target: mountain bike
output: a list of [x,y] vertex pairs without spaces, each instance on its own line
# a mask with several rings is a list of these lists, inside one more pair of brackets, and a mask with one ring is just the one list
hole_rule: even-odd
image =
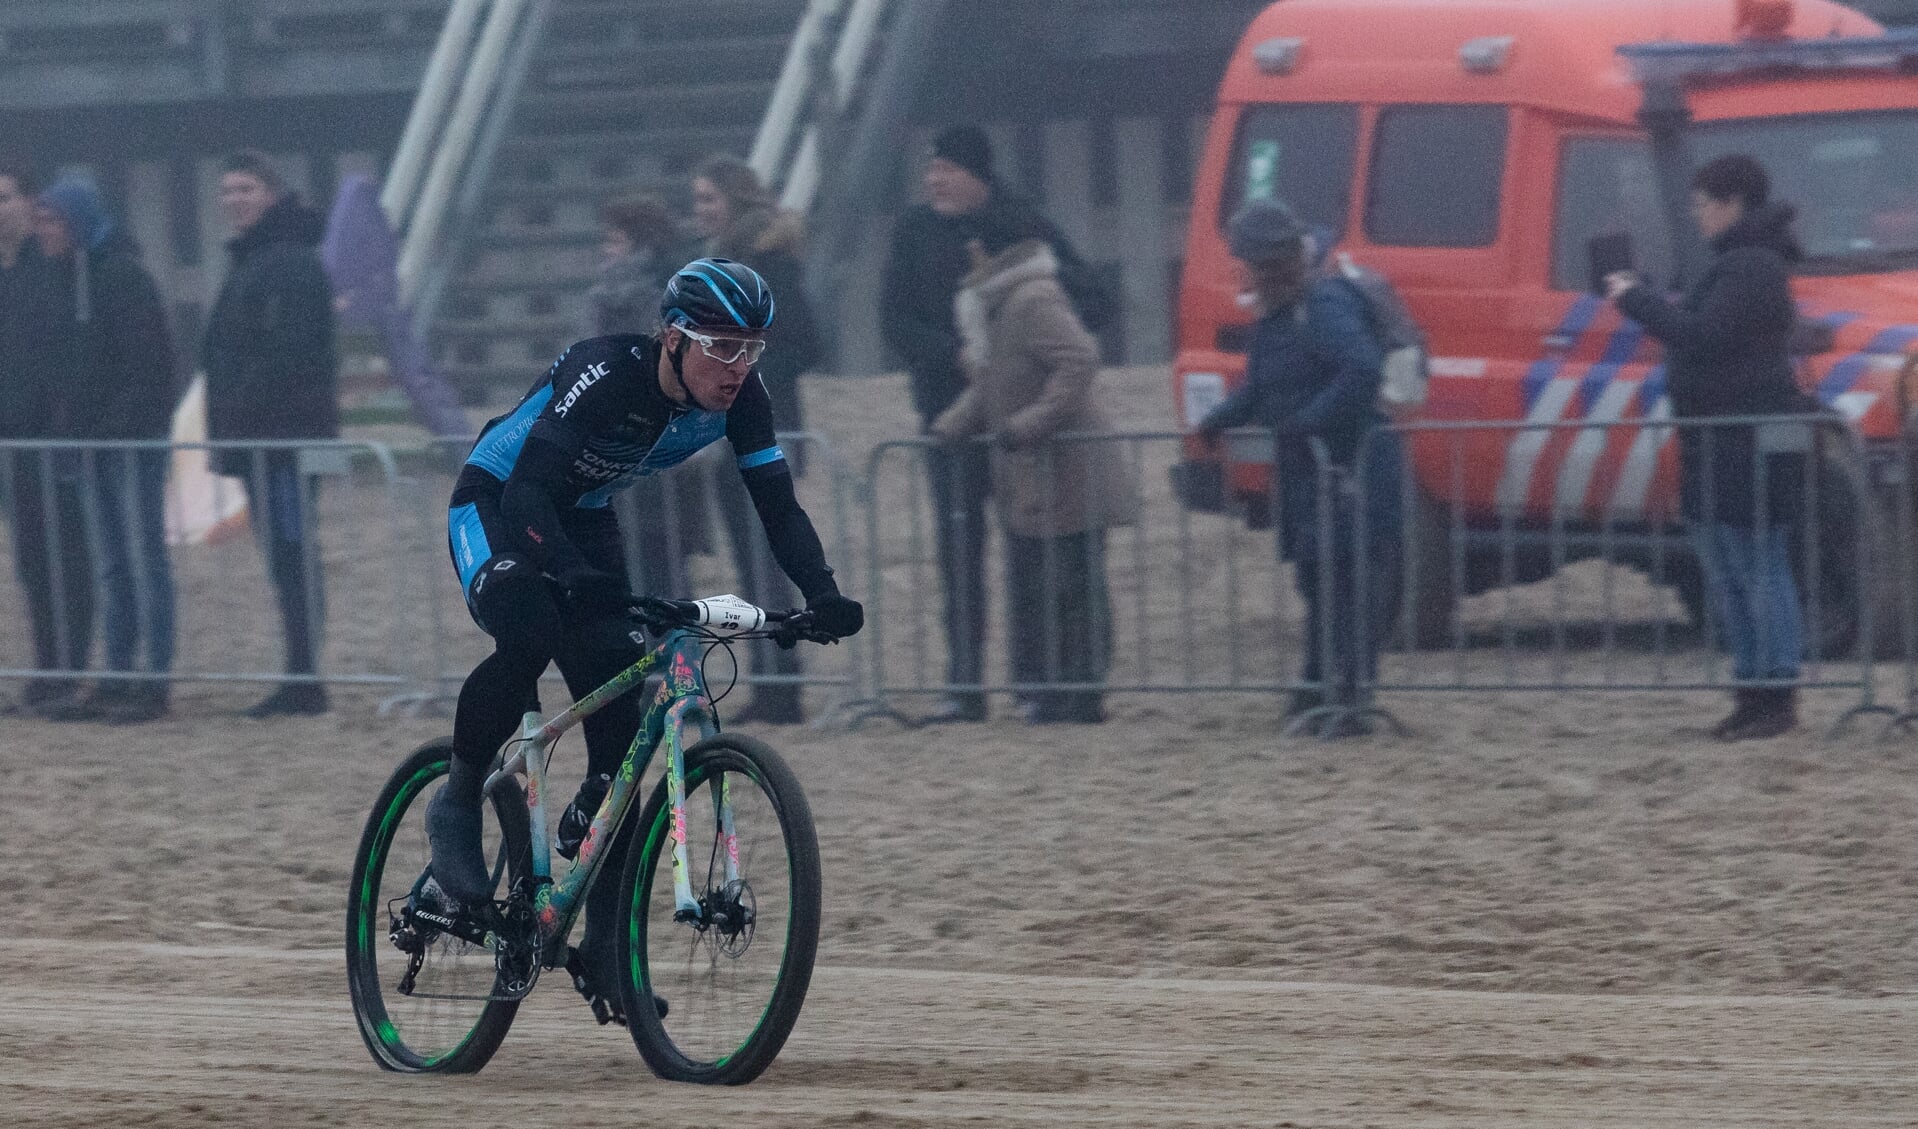
[[[451,737],[419,747],[393,773],[365,823],[350,885],[346,941],[350,993],[361,1036],[381,1067],[400,1072],[464,1073],[480,1070],[493,1055],[543,969],[575,966],[568,935],[619,829],[635,834],[620,874],[616,942],[617,992],[631,1036],[649,1068],[665,1079],[708,1084],[749,1083],[774,1060],[796,1021],[809,986],[820,923],[821,879],[814,821],[796,777],[778,753],[757,739],[721,732],[702,663],[713,648],[743,639],[831,642],[804,612],[769,613],[730,596],[687,602],[641,599],[634,620],[665,638],[637,662],[551,720],[529,711],[486,781],[486,856],[492,863],[494,901],[459,907],[443,897],[432,877],[424,820],[429,787],[450,770]],[[555,742],[582,720],[656,673],[661,685],[567,873],[553,877],[546,806],[547,774]],[[639,784],[656,750],[664,749],[663,774],[634,822]]]

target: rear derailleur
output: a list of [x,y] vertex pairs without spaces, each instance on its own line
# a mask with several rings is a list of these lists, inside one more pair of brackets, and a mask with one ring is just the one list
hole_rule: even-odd
[[522,880],[515,884],[507,899],[466,908],[446,897],[428,871],[410,896],[389,912],[389,941],[407,956],[407,966],[396,988],[401,995],[414,995],[418,977],[434,941],[442,935],[493,951],[496,977],[492,999],[520,999],[531,991],[541,970],[533,901]]

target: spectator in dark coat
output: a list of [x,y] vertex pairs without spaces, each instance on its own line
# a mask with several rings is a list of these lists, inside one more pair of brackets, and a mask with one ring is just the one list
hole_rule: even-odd
[[[32,665],[40,671],[77,671],[85,668],[93,629],[95,585],[78,459],[72,452],[20,451],[0,464],[11,491],[10,517],[16,570],[26,600],[33,647]],[[73,418],[73,401],[63,382],[75,376],[73,344],[65,330],[52,271],[34,239],[33,181],[23,166],[0,164],[0,438],[23,440],[67,438]],[[77,679],[37,677],[24,690],[22,706],[39,712],[68,702],[78,689]]]
[[[587,294],[582,338],[622,333],[652,333],[658,325],[660,297],[673,273],[693,255],[686,246],[666,202],[648,193],[611,199],[600,205],[602,263],[597,280]],[[626,528],[632,552],[634,591],[669,598],[693,598],[687,557],[710,549],[703,480],[697,467],[682,467],[642,479],[621,496],[619,504],[632,506],[644,519]]]
[[[1249,350],[1245,383],[1201,421],[1199,432],[1212,440],[1229,428],[1258,425],[1275,432],[1280,557],[1295,564],[1295,583],[1308,610],[1302,692],[1294,696],[1290,711],[1296,715],[1323,705],[1351,706],[1359,685],[1376,677],[1376,649],[1391,625],[1403,455],[1396,435],[1367,435],[1386,421],[1377,404],[1384,350],[1369,320],[1364,298],[1353,285],[1318,269],[1334,238],[1327,232],[1311,232],[1284,203],[1256,200],[1231,219],[1228,230],[1230,249],[1250,273],[1262,309]],[[1323,443],[1334,475],[1355,477],[1364,498],[1365,537],[1355,537],[1360,513],[1349,492],[1322,482],[1313,440]],[[1369,579],[1364,622],[1359,618],[1355,578],[1361,567]],[[1364,730],[1361,719],[1335,719],[1328,737]]]
[[[1079,261],[1062,234],[1029,203],[998,183],[989,139],[979,127],[959,124],[937,135],[923,181],[926,201],[901,215],[895,226],[882,286],[881,327],[887,343],[907,367],[913,403],[925,432],[967,389],[953,300],[973,266],[967,246],[978,234],[979,219],[988,209],[1013,213],[1052,249],[1063,273]],[[927,453],[927,468],[936,516],[935,530],[944,595],[948,686],[971,687],[982,684],[986,595],[984,586],[985,506],[990,493],[990,469],[984,448],[969,443]],[[959,689],[939,705],[926,721],[974,721],[986,717],[985,696],[976,690]]]
[[[1664,299],[1627,271],[1607,278],[1608,291],[1622,311],[1665,347],[1666,377],[1676,419],[1795,413],[1807,402],[1796,382],[1789,346],[1797,312],[1788,282],[1792,265],[1804,256],[1792,229],[1794,209],[1769,199],[1770,181],[1763,167],[1750,156],[1728,155],[1703,166],[1692,180],[1692,214],[1715,256],[1706,270],[1676,303]],[[1686,428],[1680,435],[1681,507],[1694,532],[1740,683],[1753,683],[1734,692],[1735,708],[1713,731],[1724,740],[1772,737],[1796,726],[1796,688],[1804,645],[1800,600],[1790,558],[1791,528],[1800,516],[1804,462],[1812,441],[1806,426],[1782,424],[1770,429],[1736,426]]]
[[[771,287],[777,303],[772,342],[757,367],[771,397],[776,430],[785,434],[805,429],[798,378],[825,360],[823,338],[805,293],[803,264],[804,228],[799,216],[780,208],[749,165],[734,157],[719,154],[699,164],[692,180],[695,229],[706,239],[704,254],[743,263],[759,272]],[[797,595],[772,560],[770,545],[741,479],[727,467],[712,477],[727,527],[743,597],[764,607],[796,607]],[[801,687],[794,682],[758,683],[751,701],[733,720],[788,725],[802,720]],[[784,679],[800,675],[799,653],[762,642],[751,645],[753,669]],[[786,452],[796,474],[804,473],[803,447]]]
[[[109,440],[163,440],[169,437],[178,388],[172,342],[157,286],[140,262],[138,246],[113,222],[91,182],[67,177],[41,194],[38,223],[41,246],[56,277],[64,332],[75,342],[77,363],[69,370],[68,393],[87,407],[71,420],[71,438]],[[165,489],[171,453],[163,447],[133,451],[112,448],[84,453],[82,470],[93,503],[100,585],[106,600],[103,619],[108,671],[134,671],[136,652],[144,639],[148,672],[170,672],[175,644],[174,591],[165,536]],[[105,720],[122,724],[150,720],[168,712],[167,682],[105,680],[86,699],[70,702],[51,712],[58,720]]]
[[[220,184],[220,205],[237,234],[228,244],[231,261],[228,276],[210,315],[203,344],[209,438],[215,440],[332,439],[339,435],[335,327],[331,288],[316,250],[323,233],[323,219],[288,189],[268,157],[245,150],[228,158]],[[283,625],[287,673],[298,676],[315,675],[324,613],[320,555],[316,535],[317,478],[305,472],[300,450],[217,451],[215,469],[245,480],[251,520],[276,590]],[[316,681],[289,681],[251,709],[249,716],[322,713],[328,708],[324,686]]]

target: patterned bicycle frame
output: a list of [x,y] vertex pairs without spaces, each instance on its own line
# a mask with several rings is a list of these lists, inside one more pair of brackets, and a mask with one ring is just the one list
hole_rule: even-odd
[[[709,640],[683,629],[676,629],[643,658],[564,711],[543,722],[537,713],[526,713],[513,753],[487,780],[486,790],[518,774],[525,777],[531,841],[532,904],[541,952],[551,952],[551,942],[567,935],[603,860],[614,830],[623,823],[655,750],[663,744],[667,754],[665,770],[670,802],[676,919],[697,919],[701,906],[691,887],[686,841],[684,735],[690,725],[703,741],[719,732],[701,668],[700,647]],[[664,667],[663,681],[586,835],[570,870],[556,881],[552,878],[550,841],[544,803],[547,753],[561,736],[613,700],[637,687],[650,673]],[[737,838],[727,782],[722,774],[714,789],[716,823],[724,839],[724,878],[728,883],[739,879]]]

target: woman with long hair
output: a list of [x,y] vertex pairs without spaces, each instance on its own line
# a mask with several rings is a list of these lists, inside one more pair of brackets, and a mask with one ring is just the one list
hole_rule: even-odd
[[[762,274],[777,296],[778,344],[766,352],[756,369],[772,401],[775,428],[783,434],[804,430],[798,377],[824,360],[819,331],[805,296],[803,263],[804,229],[800,217],[779,207],[751,167],[734,156],[717,154],[700,163],[691,175],[695,230],[705,239],[705,255],[744,263]],[[764,607],[790,606],[794,595],[772,563],[769,547],[737,475],[722,473],[713,477],[729,533],[742,596]],[[802,720],[798,653],[761,642],[751,646],[754,673],[780,679],[755,685],[752,701],[733,721],[791,725]],[[795,475],[804,473],[803,448],[796,444],[787,453]]]

